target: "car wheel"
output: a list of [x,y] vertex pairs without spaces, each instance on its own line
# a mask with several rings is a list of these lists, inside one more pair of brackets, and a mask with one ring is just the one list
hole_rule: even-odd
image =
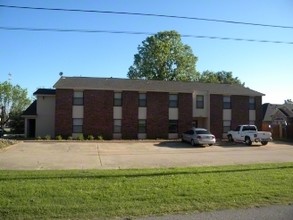
[[253,145],[252,144],[251,139],[249,137],[245,137],[245,144],[249,146]]
[[232,139],[232,135],[228,135],[228,141],[230,142],[234,142],[233,137]]
[[267,145],[268,143],[268,141],[261,141],[262,146],[263,145]]
[[195,143],[193,139],[191,141],[191,145],[194,146],[195,146]]

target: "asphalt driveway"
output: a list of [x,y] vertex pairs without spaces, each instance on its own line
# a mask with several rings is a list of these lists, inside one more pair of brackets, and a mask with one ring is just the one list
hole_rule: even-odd
[[293,145],[286,143],[270,143],[265,146],[256,145],[254,146],[248,146],[240,144],[232,144],[222,143],[215,146],[203,148],[204,147],[193,147],[186,143],[170,141],[125,141],[81,142],[25,141],[11,146],[3,150],[0,150],[0,170],[40,170],[63,169],[113,169],[157,167],[168,167],[201,166],[239,164],[281,162],[293,162]]

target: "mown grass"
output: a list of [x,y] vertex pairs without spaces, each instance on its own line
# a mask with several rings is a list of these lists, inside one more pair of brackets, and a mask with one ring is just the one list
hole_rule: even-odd
[[46,171],[0,171],[0,219],[50,219],[54,218],[63,219],[89,219],[93,218],[100,219],[108,218],[166,214],[198,211],[198,212],[231,208],[258,206],[273,204],[288,204],[293,202],[293,163],[283,163],[281,164],[272,164],[233,166],[187,168],[159,169],[119,170]]

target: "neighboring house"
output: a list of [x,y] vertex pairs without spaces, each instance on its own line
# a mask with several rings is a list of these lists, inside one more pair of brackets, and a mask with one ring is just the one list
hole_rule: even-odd
[[262,105],[263,116],[262,129],[267,131],[271,131],[273,135],[273,138],[293,138],[293,104],[288,103],[280,105],[274,104],[266,103]]
[[[35,94],[37,98],[36,103],[37,108],[35,115],[23,115],[26,119],[26,135],[30,136],[35,132],[35,136],[43,136],[48,134],[52,136],[60,135],[64,137],[76,137],[82,134],[86,137],[90,135],[101,136],[105,139],[134,139],[179,138],[180,134],[193,126],[207,128],[218,138],[224,137],[228,130],[235,127],[239,124],[255,124],[260,128],[262,120],[262,111],[261,107],[263,94],[240,85],[187,82],[144,80],[138,80],[107,78],[79,77],[61,77],[54,86],[56,90],[48,90],[50,94],[38,90]],[[34,119],[36,124],[35,131],[28,125],[34,123]]]
[[36,95],[36,100],[24,111],[23,116],[25,119],[25,136],[28,138],[43,137],[47,135],[54,137],[55,133],[55,111],[56,89],[39,89],[32,95]]

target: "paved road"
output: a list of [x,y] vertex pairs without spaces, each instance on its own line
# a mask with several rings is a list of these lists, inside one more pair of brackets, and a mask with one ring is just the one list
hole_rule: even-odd
[[265,146],[256,145],[250,147],[240,144],[228,144],[226,143],[204,148],[200,147],[192,147],[188,144],[179,142],[166,141],[156,142],[141,141],[117,142],[110,141],[98,142],[28,142],[21,142],[6,149],[0,151],[0,169],[23,170],[66,169],[106,169],[129,168],[161,167],[204,166],[215,165],[240,164],[278,162],[293,162],[293,144],[283,143],[270,143]]
[[226,210],[210,212],[200,213],[181,215],[172,215],[156,217],[151,217],[139,218],[136,220],[293,220],[293,205],[276,205],[272,206],[257,208],[242,209],[232,210]]

